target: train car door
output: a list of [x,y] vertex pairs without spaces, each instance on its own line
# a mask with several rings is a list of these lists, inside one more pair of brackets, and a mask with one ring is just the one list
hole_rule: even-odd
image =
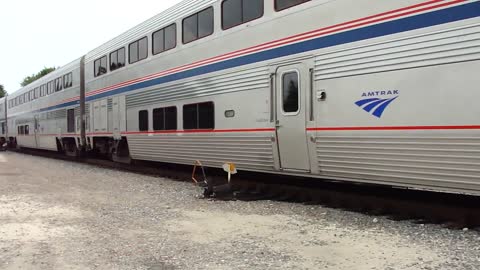
[[305,63],[299,63],[286,66],[281,66],[277,68],[275,77],[276,83],[275,82],[276,110],[276,130],[280,164],[280,168],[284,170],[310,171],[310,162],[307,142],[306,125],[307,118],[306,117],[307,110],[306,106],[307,102],[308,82],[308,69]]

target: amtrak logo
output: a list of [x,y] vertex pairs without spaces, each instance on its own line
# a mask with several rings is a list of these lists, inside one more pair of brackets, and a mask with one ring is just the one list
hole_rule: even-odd
[[381,118],[384,112],[389,105],[399,97],[399,90],[390,90],[386,91],[378,91],[366,92],[362,94],[363,99],[354,103],[367,112],[378,118]]

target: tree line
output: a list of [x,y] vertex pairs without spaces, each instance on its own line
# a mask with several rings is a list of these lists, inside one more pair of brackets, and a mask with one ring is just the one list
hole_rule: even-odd
[[[24,78],[20,84],[23,88],[24,87],[37,80],[55,70],[57,69],[54,67],[48,67],[50,68],[44,67],[42,70],[35,74],[33,74]],[[0,98],[4,97],[8,94],[7,93],[3,85],[1,83],[0,86]]]

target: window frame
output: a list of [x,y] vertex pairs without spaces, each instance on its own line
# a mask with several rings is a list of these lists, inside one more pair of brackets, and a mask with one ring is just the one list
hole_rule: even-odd
[[[185,103],[182,107],[182,124],[183,130],[215,130],[215,103],[212,101],[207,101],[203,102],[186,104]],[[212,105],[213,127],[209,128],[201,128],[200,125],[200,107],[198,107],[202,104],[210,104]],[[193,106],[191,105],[196,105],[196,127],[194,128],[185,128],[185,115],[186,117],[185,111],[185,107],[188,106]]]
[[[215,30],[215,14],[213,6],[211,6],[204,8],[204,9],[190,15],[182,19],[182,43],[185,45],[201,39],[205,38],[214,34]],[[207,35],[200,37],[198,32],[199,28],[199,24],[198,15],[203,12],[208,10],[211,9],[212,9],[212,22],[213,20],[212,27],[212,32]],[[185,37],[184,33],[185,29],[184,24],[185,26],[185,20],[189,19],[190,18],[194,16],[197,16],[196,22],[197,24],[197,35],[196,39],[191,40],[187,42],[185,42]]]
[[253,18],[247,21],[243,21],[244,14],[243,11],[243,2],[246,1],[250,1],[248,0],[238,0],[241,1],[241,10],[242,22],[239,23],[231,26],[229,27],[224,27],[224,19],[223,21],[224,15],[224,3],[228,1],[233,1],[231,0],[223,0],[221,4],[221,24],[222,30],[227,30],[252,21],[262,18],[265,14],[265,5],[263,1],[264,0],[260,0],[263,2],[263,7],[261,15],[259,17]]
[[274,0],[274,9],[277,13],[278,12],[297,6],[303,4],[307,2],[309,2],[312,0],[303,0],[303,2],[298,3],[281,9],[278,9],[277,5],[277,1],[279,0]]
[[[156,108],[152,110],[153,130],[154,131],[177,131],[178,129],[178,110],[177,106],[170,106],[166,107]],[[175,129],[167,129],[167,115],[166,113],[167,109],[172,109],[170,108],[175,108]],[[156,117],[155,116],[155,112],[158,110],[162,110],[163,112],[163,128],[161,129],[156,129],[156,124],[155,126],[156,120],[155,122]]]
[[[119,48],[116,50],[109,53],[109,66],[110,72],[112,72],[125,67],[126,65],[126,49],[124,45],[123,47]],[[118,62],[119,64],[118,58],[119,52],[122,50],[124,50],[123,57],[124,55],[123,64],[124,62],[123,66],[119,67],[118,66]],[[112,69],[112,56],[115,52],[116,54],[117,59],[116,63],[117,67],[114,69]]]
[[[129,42],[128,49],[128,60],[129,64],[133,64],[141,61],[147,59],[149,55],[148,51],[148,36],[144,36],[144,37],[130,43]],[[140,54],[139,45],[140,41],[144,39],[146,39],[146,47],[147,45],[146,52],[146,57],[141,59],[139,58]],[[132,63],[130,55],[131,47],[134,44],[136,44],[137,48],[137,60],[133,62]]]
[[42,84],[40,87],[40,97],[42,97],[46,96],[46,84]]
[[54,80],[52,80],[48,82],[47,85],[47,95],[50,95],[54,93],[55,91],[55,85]]
[[[175,22],[158,30],[152,33],[152,55],[157,55],[171,50],[176,48],[178,44],[178,34],[177,23]],[[175,26],[175,44],[172,48],[166,49],[165,48],[166,41],[165,36],[165,30],[171,26]],[[159,52],[155,53],[154,48],[155,50],[155,39],[154,37],[156,33],[161,32],[159,31],[163,31],[163,48],[165,49]]]
[[63,89],[67,89],[73,86],[73,73],[71,72],[68,73],[62,76],[63,80]]
[[63,90],[63,83],[62,76],[55,79],[55,92],[59,92]]
[[100,64],[100,69],[101,67],[102,59],[106,58],[105,59],[105,64],[109,63],[108,62],[107,57],[107,55],[104,55],[94,60],[94,77],[99,77],[104,75],[108,73],[108,68],[109,67],[105,66],[105,72],[100,74],[97,74],[97,62],[101,63]]

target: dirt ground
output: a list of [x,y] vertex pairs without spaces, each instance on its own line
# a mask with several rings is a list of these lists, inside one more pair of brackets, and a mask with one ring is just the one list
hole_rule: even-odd
[[317,206],[267,201],[251,202],[225,202],[200,199],[200,190],[188,183],[103,169],[91,166],[6,152],[0,154],[0,269],[269,269],[334,269],[338,270],[395,269],[480,269],[480,233],[473,231],[452,231],[436,225],[425,225],[407,221],[392,221],[384,217],[375,217]]

